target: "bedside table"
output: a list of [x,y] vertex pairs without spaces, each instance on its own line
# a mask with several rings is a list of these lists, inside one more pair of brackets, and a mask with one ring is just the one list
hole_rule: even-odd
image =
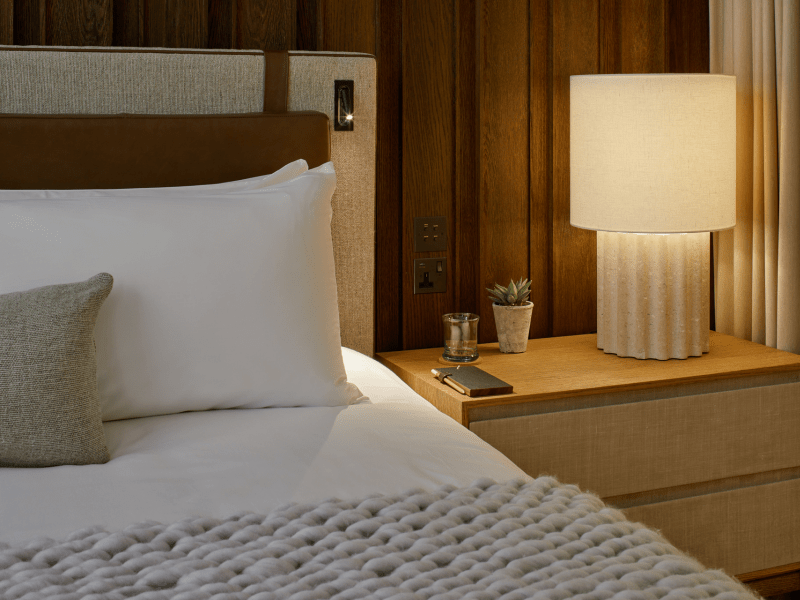
[[711,331],[709,354],[684,360],[659,361],[617,357],[597,349],[595,334],[530,340],[526,354],[501,354],[496,343],[479,345],[480,368],[515,386],[513,394],[471,398],[460,394],[435,379],[429,371],[438,366],[442,348],[380,353],[376,357],[425,399],[509,457],[529,475],[549,474],[599,495],[605,501],[624,510],[628,518],[661,530],[672,543],[708,565],[753,581],[763,570],[788,565],[800,572],[800,551],[800,356]]

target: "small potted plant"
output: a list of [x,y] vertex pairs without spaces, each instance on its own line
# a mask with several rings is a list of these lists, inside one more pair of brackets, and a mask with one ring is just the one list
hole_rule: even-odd
[[533,303],[528,300],[531,282],[527,279],[521,279],[516,283],[512,280],[506,288],[496,284],[494,289],[486,288],[490,293],[490,298],[493,302],[493,310],[497,331],[500,351],[504,353],[521,353],[526,351],[532,313]]

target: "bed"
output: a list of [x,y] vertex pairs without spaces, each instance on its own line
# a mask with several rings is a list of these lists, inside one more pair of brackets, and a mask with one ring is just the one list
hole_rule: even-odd
[[[548,476],[532,479],[497,451],[436,410],[373,358],[375,61],[365,55],[207,51],[29,48],[0,48],[0,163],[0,255],[8,257],[0,278],[0,592],[2,598],[611,598],[752,598],[752,593],[722,572],[709,570],[673,547],[656,532],[631,522],[593,496]],[[338,119],[334,83],[345,79],[355,83],[346,107],[355,124],[351,132],[333,130],[330,122]]]

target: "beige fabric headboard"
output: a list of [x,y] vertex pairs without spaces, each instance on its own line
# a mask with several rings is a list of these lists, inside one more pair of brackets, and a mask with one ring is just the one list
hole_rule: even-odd
[[[215,114],[263,111],[265,59],[261,51],[105,48],[17,47],[0,46],[0,112],[39,114]],[[333,198],[333,236],[343,345],[372,356],[374,349],[374,233],[375,211],[376,73],[374,56],[353,53],[292,52],[289,56],[288,110],[315,110],[327,114],[331,120],[331,156],[337,172],[337,189]],[[354,132],[333,131],[334,80],[354,80]]]

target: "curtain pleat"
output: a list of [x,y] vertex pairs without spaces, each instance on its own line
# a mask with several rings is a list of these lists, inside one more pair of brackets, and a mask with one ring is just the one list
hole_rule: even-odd
[[715,314],[717,331],[787,350],[800,353],[800,111],[798,79],[798,37],[800,33],[800,3],[796,0],[710,0],[710,72],[737,76],[737,169],[736,204],[737,224],[734,229],[714,234]]
[[763,337],[753,340],[777,348],[778,227],[778,192],[777,129],[776,56],[775,29],[775,12],[770,2],[760,2],[762,24],[760,72],[761,82],[761,125],[762,143],[760,149],[754,152],[754,156],[763,156],[762,175],[763,213],[764,315],[760,317],[763,322]]
[[796,0],[782,1],[781,22],[781,41],[780,78],[778,82],[778,93],[780,98],[779,129],[779,202],[780,206],[778,244],[778,318],[777,347],[800,353],[800,71],[800,3]]

